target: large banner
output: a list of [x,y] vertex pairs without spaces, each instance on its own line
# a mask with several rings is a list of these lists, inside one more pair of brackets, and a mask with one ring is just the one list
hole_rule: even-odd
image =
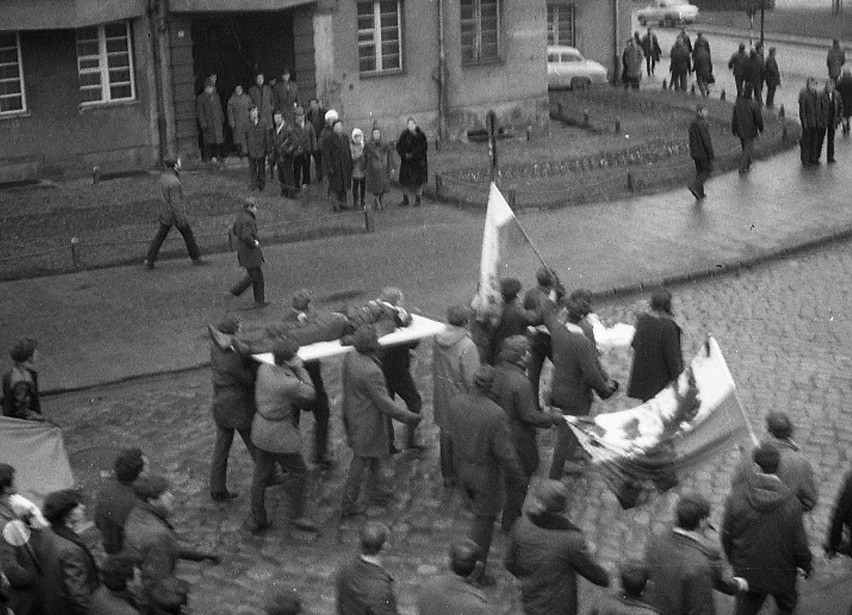
[[728,447],[752,438],[751,430],[734,394],[735,384],[716,340],[709,336],[700,352],[678,378],[651,400],[635,408],[588,418],[565,416],[566,420],[624,508],[630,508],[639,503],[643,494],[653,488],[664,491],[678,484],[678,476],[690,471]]
[[23,420],[5,417],[0,417],[0,462],[8,464],[15,468],[15,484],[20,494],[40,505],[47,494],[53,491],[70,488],[74,485],[74,479],[64,445],[61,429],[50,423]]
[[497,312],[496,308],[502,303],[499,281],[499,267],[501,260],[501,229],[509,222],[515,219],[515,215],[496,185],[492,182],[490,188],[483,237],[480,268],[480,273],[476,296],[471,304],[479,319],[483,320]]

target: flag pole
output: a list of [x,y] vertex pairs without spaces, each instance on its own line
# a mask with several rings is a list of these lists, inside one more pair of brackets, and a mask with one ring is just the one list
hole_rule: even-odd
[[544,259],[531,240],[529,236],[521,224],[519,220],[515,216],[514,220],[516,224],[522,235],[528,243],[532,249],[534,253],[541,263],[541,264],[549,270],[553,271],[551,267],[547,263]]
[[738,407],[747,427],[752,442],[755,446],[759,446],[759,440],[756,435],[745,411],[744,406],[738,392],[736,385],[733,386],[733,394]]

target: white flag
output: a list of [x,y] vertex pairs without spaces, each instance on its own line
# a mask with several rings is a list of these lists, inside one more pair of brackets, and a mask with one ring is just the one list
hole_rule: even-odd
[[500,229],[516,217],[496,185],[492,181],[490,188],[483,238],[480,269],[480,277],[476,296],[473,302],[473,306],[479,318],[483,319],[500,304],[501,300],[498,269],[501,260],[500,247]]

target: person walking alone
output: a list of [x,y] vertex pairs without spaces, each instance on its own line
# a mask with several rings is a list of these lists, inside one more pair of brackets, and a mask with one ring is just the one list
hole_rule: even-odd
[[659,42],[656,35],[649,26],[646,34],[641,40],[643,53],[645,58],[647,75],[650,76],[654,74],[656,65],[660,60],[662,52]]
[[744,174],[750,171],[752,163],[754,144],[755,140],[764,127],[762,114],[756,101],[752,100],[751,82],[744,85],[742,96],[737,97],[732,114],[732,133],[740,139],[742,152],[739,168],[739,173]]
[[765,63],[764,70],[764,76],[767,90],[766,97],[766,108],[774,108],[774,103],[775,91],[781,85],[780,72],[776,57],[776,47],[770,47],[768,56]]
[[251,285],[255,303],[255,307],[266,306],[264,278],[261,266],[264,260],[257,234],[257,201],[253,199],[248,199],[240,211],[232,228],[233,236],[238,240],[237,251],[239,265],[247,270],[246,276],[230,289],[231,296],[238,297]]
[[706,105],[700,103],[696,108],[696,115],[689,127],[689,143],[690,155],[693,159],[696,169],[696,174],[693,180],[688,186],[689,190],[698,201],[705,198],[704,184],[712,172],[712,162],[715,157],[709,128],[706,120],[708,113]]
[[201,257],[190,223],[179,175],[181,164],[180,158],[168,158],[163,160],[164,169],[159,180],[159,189],[162,201],[165,206],[164,210],[159,219],[159,228],[149,247],[144,263],[145,268],[149,270],[154,269],[159,250],[173,226],[179,231],[183,238],[190,257],[194,265],[201,265],[205,264]]

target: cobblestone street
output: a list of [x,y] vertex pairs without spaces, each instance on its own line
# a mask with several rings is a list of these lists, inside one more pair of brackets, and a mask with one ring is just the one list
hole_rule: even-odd
[[[47,398],[46,414],[65,428],[66,443],[76,475],[90,493],[96,490],[117,449],[139,445],[150,457],[153,471],[170,477],[178,500],[173,524],[189,541],[222,554],[221,565],[182,563],[178,573],[192,583],[192,612],[208,615],[256,615],[263,597],[273,586],[297,588],[312,614],[334,613],[333,574],[339,563],[355,550],[357,523],[337,525],[336,506],[349,456],[340,425],[340,362],[324,363],[324,374],[332,401],[332,440],[339,465],[333,472],[312,475],[311,507],[322,528],[318,538],[284,531],[284,498],[279,487],[268,490],[273,528],[264,538],[252,538],[239,528],[247,513],[251,463],[241,442],[235,441],[231,456],[230,487],[241,492],[241,497],[228,505],[211,501],[207,486],[208,465],[215,432],[209,412],[211,390],[208,370],[197,370]],[[844,243],[735,274],[673,288],[677,318],[684,330],[684,359],[691,360],[708,333],[718,339],[756,432],[763,434],[763,416],[770,410],[788,411],[797,428],[793,437],[815,465],[821,499],[806,521],[816,559],[815,576],[799,585],[806,598],[810,587],[833,583],[852,572],[850,559],[824,560],[820,546],[840,480],[850,466],[849,445],[852,440],[852,320],[852,244]],[[391,526],[391,544],[385,556],[385,565],[395,578],[402,611],[413,615],[416,592],[422,577],[444,569],[448,545],[466,531],[468,520],[458,499],[443,490],[437,460],[437,433],[431,421],[431,342],[417,351],[416,376],[424,398],[425,420],[420,430],[430,447],[418,456],[406,453],[396,457],[396,495],[389,509],[368,511]],[[733,449],[693,475],[681,477],[681,486],[633,510],[623,511],[600,477],[590,472],[572,484],[571,516],[585,531],[595,553],[612,571],[622,557],[641,555],[647,536],[670,523],[672,503],[683,490],[699,489],[712,500],[714,525],[718,527],[731,470],[739,454]],[[501,613],[519,613],[516,583],[500,564],[505,538],[496,534],[489,567],[499,583],[487,593]],[[633,405],[623,394],[631,359],[627,351],[611,351],[602,356],[603,364],[622,385],[622,392],[607,402],[596,401],[596,411],[607,412]],[[636,295],[596,306],[604,323],[633,322],[635,312],[644,308],[648,297]],[[580,611],[585,614],[599,590],[582,582]],[[540,436],[544,472],[548,467],[552,437],[549,432]],[[721,613],[730,613],[730,601],[717,594]],[[846,613],[847,604],[820,613]],[[304,420],[303,431],[312,429],[312,420]]]

